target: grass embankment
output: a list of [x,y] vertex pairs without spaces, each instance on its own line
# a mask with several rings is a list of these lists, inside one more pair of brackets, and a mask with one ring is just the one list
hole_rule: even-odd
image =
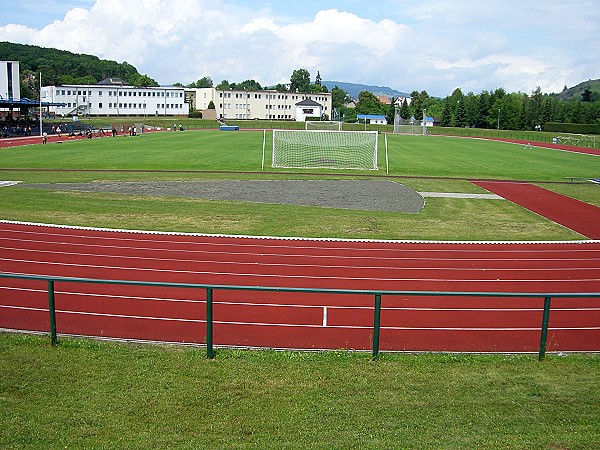
[[[425,209],[416,215],[194,199],[59,192],[8,187],[0,191],[0,217],[5,219],[105,227],[213,233],[352,238],[471,240],[563,240],[582,238],[575,233],[508,202],[493,200],[427,198]],[[278,171],[270,168],[270,155],[267,144],[265,171],[261,171],[263,132],[223,132],[207,130],[200,132],[177,132],[149,133],[142,136],[98,139],[4,149],[0,153],[0,167],[14,170],[2,172],[3,179],[17,179],[26,182],[58,182],[112,180],[133,181],[271,178],[321,178],[323,171]],[[584,155],[540,149],[524,150],[522,146],[498,142],[450,138],[394,135],[388,137],[391,180],[400,182],[419,191],[477,193],[486,192],[466,181],[475,178],[510,179],[561,182],[568,176],[591,176],[600,172],[600,158]],[[568,194],[600,206],[600,192],[596,185],[568,185]],[[383,170],[362,172],[328,170],[329,177],[386,176]],[[379,165],[385,167],[384,155],[381,150]],[[565,185],[545,184],[552,188]]]
[[540,364],[534,356],[413,355],[385,354],[375,363],[365,354],[346,352],[313,353],[219,350],[215,361],[206,360],[203,350],[194,348],[138,346],[63,338],[56,349],[50,347],[48,338],[0,334],[0,448],[475,448],[596,448],[600,426],[600,358],[593,356],[550,356]]

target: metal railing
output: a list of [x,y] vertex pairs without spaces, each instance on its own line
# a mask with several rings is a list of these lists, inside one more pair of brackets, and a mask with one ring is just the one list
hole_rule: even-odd
[[375,360],[378,356],[381,326],[381,305],[383,296],[429,296],[452,297],[502,297],[535,298],[544,299],[543,311],[540,332],[540,343],[538,355],[538,360],[543,360],[545,356],[549,321],[552,298],[600,298],[600,293],[515,293],[493,292],[461,292],[362,290],[309,288],[221,285],[185,283],[157,282],[144,282],[140,281],[48,276],[28,274],[20,274],[0,273],[0,278],[6,278],[47,281],[49,319],[51,342],[54,347],[57,343],[57,333],[54,282],[60,282],[122,285],[179,288],[201,289],[206,291],[206,336],[207,358],[214,359],[213,328],[213,290],[224,290],[274,292],[283,292],[364,295],[373,297],[374,303],[372,356]]

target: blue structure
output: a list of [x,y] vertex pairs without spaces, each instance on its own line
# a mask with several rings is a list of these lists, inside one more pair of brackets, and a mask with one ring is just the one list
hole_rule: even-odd
[[222,125],[221,127],[220,125],[220,130],[223,131],[237,131],[239,130],[239,126]]

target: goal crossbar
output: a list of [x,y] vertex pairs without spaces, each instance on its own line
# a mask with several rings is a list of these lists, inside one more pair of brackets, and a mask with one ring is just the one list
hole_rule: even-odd
[[342,129],[342,122],[338,121],[305,121],[305,130],[320,130],[341,131]]

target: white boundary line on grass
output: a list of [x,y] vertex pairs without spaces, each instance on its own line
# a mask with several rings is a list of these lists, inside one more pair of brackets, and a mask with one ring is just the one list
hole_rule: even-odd
[[0,223],[66,229],[107,232],[141,234],[180,236],[190,236],[220,238],[245,239],[281,240],[300,241],[331,242],[343,242],[394,243],[453,244],[565,244],[581,244],[600,243],[600,240],[592,239],[571,240],[563,241],[458,241],[447,240],[394,240],[372,239],[330,238],[299,237],[287,236],[269,236],[235,235],[183,232],[125,229],[77,226],[6,220],[0,219]]

